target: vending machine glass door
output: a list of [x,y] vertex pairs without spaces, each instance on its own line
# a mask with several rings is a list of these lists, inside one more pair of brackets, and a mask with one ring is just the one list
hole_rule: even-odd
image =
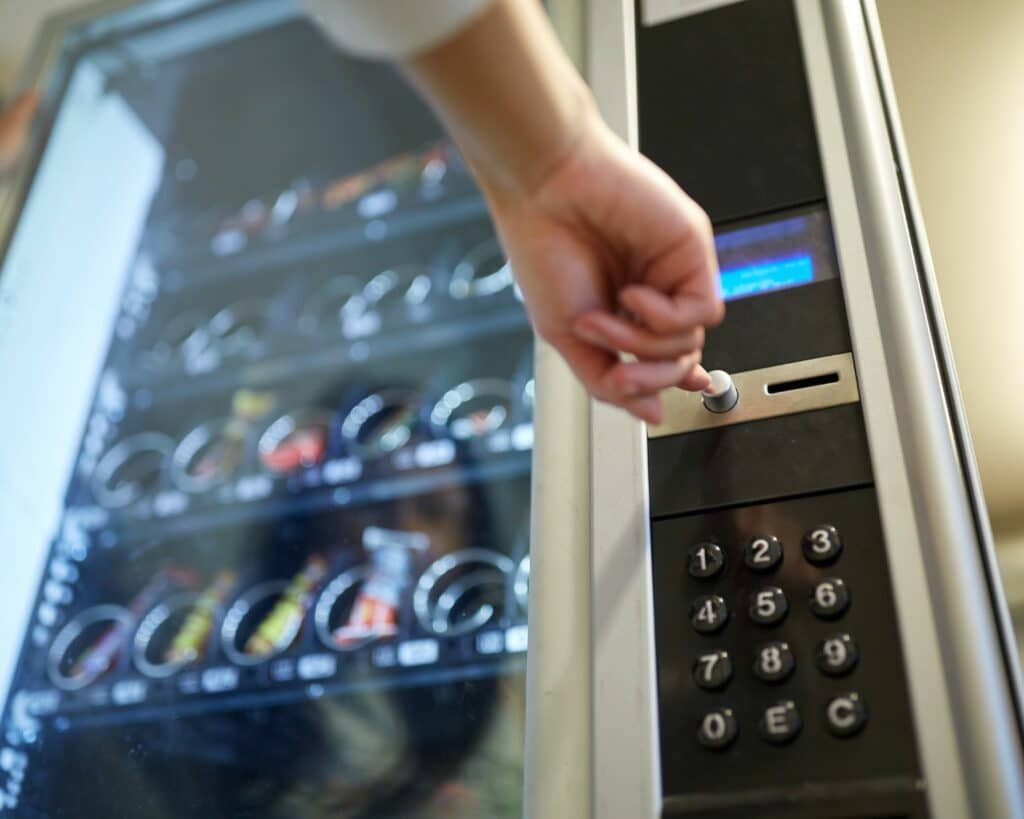
[[40,52],[41,130],[0,215],[0,529],[11,582],[0,611],[0,691],[5,702],[0,740],[0,817],[95,817],[517,817],[522,813],[523,699],[529,581],[528,531],[534,392],[531,332],[509,268],[467,167],[434,118],[392,68],[341,55],[290,1],[182,2],[111,5],[56,22]]

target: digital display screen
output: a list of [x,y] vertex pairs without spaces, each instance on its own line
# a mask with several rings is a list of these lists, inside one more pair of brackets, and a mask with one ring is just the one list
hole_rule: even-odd
[[720,268],[720,294],[727,301],[756,296],[834,278],[837,272],[829,224],[824,209],[814,209],[795,215],[789,215],[749,226],[723,230],[715,238]]

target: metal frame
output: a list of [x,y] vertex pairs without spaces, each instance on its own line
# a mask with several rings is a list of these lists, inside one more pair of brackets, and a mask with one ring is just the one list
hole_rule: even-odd
[[943,350],[933,347],[932,331],[939,314],[927,311],[913,249],[925,243],[904,209],[899,174],[891,142],[895,121],[880,91],[872,38],[859,0],[795,0],[829,196],[865,416],[899,619],[917,732],[932,813],[936,817],[996,817],[1024,815],[1019,732],[995,610],[982,602],[993,599],[983,559],[986,538],[976,529],[967,479],[952,433],[950,407],[957,403],[940,378],[940,368],[949,369]]

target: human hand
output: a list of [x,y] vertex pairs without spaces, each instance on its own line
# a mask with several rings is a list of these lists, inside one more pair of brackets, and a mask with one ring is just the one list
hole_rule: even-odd
[[27,140],[30,126],[39,102],[37,93],[29,91],[21,94],[8,109],[0,113],[0,175],[11,169],[20,156]]
[[700,391],[710,380],[700,363],[705,329],[721,322],[725,310],[717,291],[717,264],[710,222],[701,208],[652,162],[633,152],[605,126],[595,111],[590,111],[573,146],[533,190],[523,191],[487,183],[486,172],[482,176],[496,223],[537,332],[557,349],[595,398],[620,406],[649,423],[660,423],[664,413],[659,391],[671,387]]

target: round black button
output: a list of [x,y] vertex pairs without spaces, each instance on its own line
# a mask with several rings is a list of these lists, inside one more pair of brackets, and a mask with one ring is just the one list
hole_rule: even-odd
[[783,681],[791,675],[795,667],[795,659],[787,643],[780,641],[763,644],[758,650],[754,664],[754,674],[764,682],[775,683]]
[[819,644],[816,654],[817,665],[822,672],[831,676],[841,676],[851,671],[857,664],[859,657],[859,653],[855,642],[848,633],[838,633],[828,637]]
[[858,693],[852,692],[831,699],[826,708],[826,717],[829,729],[834,735],[843,738],[852,736],[860,732],[866,724],[868,718],[866,706]]
[[791,741],[800,731],[802,727],[802,721],[795,703],[791,700],[782,700],[766,708],[759,722],[759,730],[762,737],[772,743],[781,744]]
[[750,598],[749,613],[752,620],[761,625],[772,625],[781,621],[788,612],[788,603],[782,589],[775,586],[768,586],[753,592]]
[[850,602],[850,595],[846,585],[842,579],[834,577],[828,577],[819,582],[814,588],[811,595],[810,604],[811,610],[816,616],[827,619],[832,619],[840,616],[848,609]]
[[698,686],[707,690],[717,690],[726,686],[733,677],[733,668],[731,660],[726,651],[715,651],[700,655],[695,662],[693,668],[693,677]]
[[783,549],[780,540],[773,536],[758,536],[753,538],[747,543],[744,553],[744,561],[747,567],[754,571],[761,572],[767,572],[773,570],[781,563],[783,556]]
[[688,572],[691,577],[698,579],[709,579],[718,575],[724,567],[725,560],[723,551],[718,544],[711,542],[704,542],[691,547],[688,553]]
[[836,561],[841,553],[843,546],[840,535],[836,527],[827,524],[818,526],[806,532],[802,540],[803,553],[808,561],[816,565],[827,565]]
[[706,634],[715,633],[725,626],[728,616],[728,610],[725,600],[717,595],[708,595],[697,598],[691,609],[691,623],[696,631]]
[[731,708],[721,708],[709,712],[701,719],[697,732],[698,740],[704,747],[714,750],[720,750],[726,748],[734,742],[738,733],[738,725]]

